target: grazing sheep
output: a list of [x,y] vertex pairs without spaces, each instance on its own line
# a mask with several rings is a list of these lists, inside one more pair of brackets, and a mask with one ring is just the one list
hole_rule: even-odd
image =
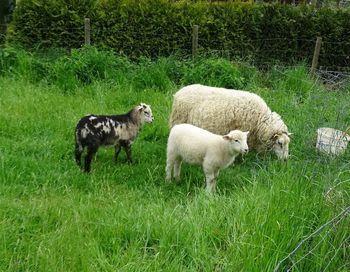
[[233,163],[236,157],[240,154],[244,154],[248,152],[247,138],[248,132],[243,132],[239,130],[234,130],[223,136],[215,134],[201,128],[199,128],[190,124],[180,124],[174,126],[171,130],[169,135],[167,148],[166,180],[170,181],[172,177],[179,180],[182,160],[192,164],[202,165],[206,178],[206,190],[209,192],[214,192],[216,188],[216,178],[218,175],[220,170],[227,167]]
[[197,84],[187,86],[181,89],[175,94],[169,124],[172,128],[175,124],[188,123],[208,130],[213,133],[220,134],[224,134],[231,130],[238,129],[244,131],[250,131],[248,139],[248,144],[250,149],[254,149],[258,152],[262,152],[268,149],[273,149],[279,159],[287,160],[288,156],[288,151],[290,139],[287,127],[276,112],[272,112],[263,99],[259,96],[251,92],[212,87]]
[[146,122],[150,123],[154,120],[150,106],[143,103],[140,103],[127,113],[120,115],[89,115],[81,118],[76,127],[75,132],[75,159],[77,164],[81,167],[81,155],[85,147],[87,147],[87,154],[85,158],[85,163],[84,168],[85,172],[90,172],[90,167],[92,159],[100,146],[102,145],[106,146],[111,145],[115,145],[115,161],[117,159],[122,147],[125,149],[127,155],[127,159],[130,163],[132,162],[131,153],[131,146],[143,124]]

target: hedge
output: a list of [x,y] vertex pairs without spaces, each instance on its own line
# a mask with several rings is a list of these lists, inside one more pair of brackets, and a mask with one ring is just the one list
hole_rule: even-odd
[[302,60],[310,62],[313,53],[316,37],[321,35],[323,42],[319,64],[326,67],[349,67],[350,57],[350,10],[323,8],[319,9],[309,6],[295,6],[279,4],[260,4],[235,2],[180,1],[158,0],[72,0],[27,0],[18,2],[12,22],[7,33],[7,43],[20,45],[26,48],[50,48],[54,47],[79,48],[84,42],[84,18],[89,17],[91,21],[91,38],[94,45],[99,47],[108,48],[132,58],[143,56],[152,57],[167,56],[174,53],[191,54],[192,27],[199,24],[199,52],[215,52],[234,58],[252,59],[261,64],[277,61],[288,64]]

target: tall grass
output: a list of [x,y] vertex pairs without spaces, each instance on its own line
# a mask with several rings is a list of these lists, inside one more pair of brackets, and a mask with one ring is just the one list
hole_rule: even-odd
[[[145,59],[135,62],[90,47],[67,56],[47,57],[14,50],[5,54],[1,59],[0,98],[0,237],[0,271],[270,271],[305,238],[336,215],[349,203],[350,175],[349,165],[350,151],[334,159],[315,151],[315,130],[322,125],[344,129],[349,123],[349,91],[330,92],[310,77],[303,66],[288,69],[279,67],[265,74],[252,67],[234,64],[222,59],[181,60],[175,57],[156,60]],[[164,180],[165,150],[168,132],[167,122],[170,111],[173,93],[183,85],[196,82],[251,90],[262,96],[273,109],[280,113],[293,135],[290,149],[291,157],[288,162],[280,162],[270,153],[258,157],[253,151],[242,161],[220,173],[218,181],[218,193],[211,196],[204,193],[204,178],[200,167],[183,165],[182,181],[178,184],[166,184]],[[154,124],[146,124],[133,146],[134,164],[129,166],[123,153],[118,163],[114,163],[112,149],[100,149],[92,165],[92,172],[89,176],[80,171],[73,161],[73,131],[77,120],[86,113],[109,114],[125,112],[141,100],[152,105],[155,117]],[[337,224],[333,224],[302,245],[296,254],[282,264],[282,270],[301,271],[346,271],[350,269],[349,250],[349,220],[345,218]],[[46,67],[43,74],[39,67]]]

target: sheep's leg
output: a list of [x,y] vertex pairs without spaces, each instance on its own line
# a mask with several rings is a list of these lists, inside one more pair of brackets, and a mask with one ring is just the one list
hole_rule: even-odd
[[79,143],[76,142],[75,147],[75,160],[78,166],[81,167],[81,155],[83,151],[83,146]]
[[166,180],[170,182],[172,178],[173,177],[179,180],[181,159],[176,156],[171,150],[167,155],[166,175]]
[[219,170],[215,170],[210,168],[203,167],[204,172],[206,177],[206,191],[209,193],[214,193],[216,190],[216,178],[218,175]]
[[169,183],[171,181],[172,175],[172,170],[174,166],[174,158],[172,158],[172,156],[168,154],[167,156],[166,171],[166,179]]
[[123,146],[124,146],[125,151],[127,156],[127,161],[130,163],[134,162],[132,160],[131,144],[131,142],[129,141],[125,141]]
[[180,159],[179,157],[175,159],[174,164],[174,178],[177,182],[178,181],[180,180],[181,168],[181,161],[182,163],[181,157]]
[[90,173],[91,167],[91,162],[98,149],[98,146],[92,145],[94,146],[88,146],[87,154],[85,158],[85,171],[86,173]]
[[117,162],[118,157],[121,151],[121,147],[120,143],[117,143],[115,146],[115,162]]

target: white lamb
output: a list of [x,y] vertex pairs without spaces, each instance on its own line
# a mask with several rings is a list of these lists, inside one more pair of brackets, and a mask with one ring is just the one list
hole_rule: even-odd
[[243,132],[239,130],[234,130],[223,136],[212,133],[208,131],[189,124],[180,124],[174,126],[171,130],[169,135],[167,147],[167,155],[166,178],[169,182],[173,176],[177,181],[180,177],[182,159],[183,160],[191,164],[202,165],[204,173],[206,177],[206,190],[209,192],[215,192],[216,186],[216,178],[219,174],[219,170],[227,167],[233,163],[236,157],[240,154],[244,154],[248,152],[247,138],[248,132]]
[[272,112],[263,99],[259,96],[251,92],[212,87],[197,84],[187,86],[181,89],[175,94],[169,122],[170,128],[177,124],[188,123],[209,130],[210,132],[223,135],[234,129],[238,129],[244,131],[250,131],[248,139],[248,144],[250,149],[254,149],[258,152],[262,152],[272,148],[279,159],[287,160],[290,139],[288,129],[281,118],[276,112]]

